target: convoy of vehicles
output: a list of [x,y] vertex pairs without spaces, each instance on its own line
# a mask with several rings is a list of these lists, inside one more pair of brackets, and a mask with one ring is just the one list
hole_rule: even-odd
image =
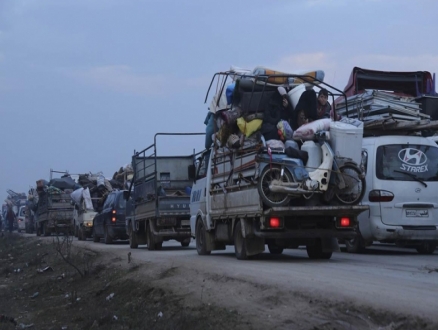
[[[26,216],[34,215],[37,235],[49,235],[53,232],[73,232],[80,241],[91,237],[98,243],[102,237],[105,243],[128,239],[131,249],[146,243],[148,250],[160,250],[164,241],[177,240],[185,248],[194,237],[198,255],[205,255],[233,244],[237,259],[248,259],[268,249],[271,254],[281,254],[284,250],[305,246],[310,259],[329,259],[334,251],[339,251],[339,243],[345,244],[347,252],[358,253],[375,242],[389,243],[416,248],[419,253],[430,254],[435,251],[438,240],[438,201],[434,192],[438,187],[438,149],[436,136],[428,138],[402,130],[384,134],[365,132],[360,136],[362,155],[356,147],[353,155],[342,153],[349,148],[339,147],[352,141],[335,141],[336,135],[321,131],[316,132],[310,142],[318,157],[309,151],[308,158],[303,158],[297,143],[285,143],[283,148],[270,145],[261,135],[240,135],[237,141],[223,143],[223,132],[216,131],[203,152],[179,156],[158,154],[157,139],[165,135],[180,139],[186,136],[201,135],[208,140],[204,133],[156,133],[154,143],[132,156],[129,181],[123,171],[114,175],[124,176],[123,185],[126,190],[114,190],[105,195],[103,206],[98,211],[84,204],[72,203],[69,190],[40,190],[37,211],[33,212],[23,204],[16,208],[18,232],[28,230]],[[436,101],[430,95],[434,90],[430,85],[430,74],[390,73],[355,68],[344,93],[325,83],[316,76],[257,72],[253,77],[250,73],[222,72],[213,75],[220,83],[210,107],[216,121],[226,117],[222,110],[233,111],[235,105],[243,113],[253,97],[259,104],[263,103],[263,93],[274,93],[280,84],[291,90],[301,84],[312,87],[329,89],[331,97],[345,98],[362,93],[371,88],[392,89],[407,97],[415,89],[421,91],[423,106]],[[239,98],[239,103],[225,102],[227,109],[220,109],[225,96]],[[227,82],[229,77],[241,89],[229,92]],[[427,127],[429,136],[431,126],[421,122],[422,127]],[[438,115],[428,108],[427,112],[433,117]],[[288,101],[292,103],[291,94],[287,92]]]

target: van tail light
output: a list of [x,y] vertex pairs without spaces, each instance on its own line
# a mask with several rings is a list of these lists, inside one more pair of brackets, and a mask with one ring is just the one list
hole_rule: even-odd
[[116,217],[112,217],[111,220],[112,222],[116,222]]
[[271,228],[279,228],[281,223],[280,219],[275,217],[271,218],[270,219],[269,224]]
[[384,190],[371,190],[368,197],[370,202],[390,202],[394,199],[394,195],[392,192]]
[[113,209],[112,212],[112,214],[116,214],[117,213],[116,210]]

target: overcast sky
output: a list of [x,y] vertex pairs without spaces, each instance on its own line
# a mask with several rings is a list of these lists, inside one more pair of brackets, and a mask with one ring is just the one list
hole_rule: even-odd
[[[231,65],[252,69],[259,65],[291,73],[307,70],[320,69],[325,71],[327,82],[343,90],[353,66],[379,70],[438,72],[438,1],[384,0],[263,0],[172,0],[139,1],[115,0],[0,0],[0,148],[1,152],[0,201],[7,197],[6,188],[25,193],[39,179],[49,179],[49,168],[79,173],[103,171],[110,178],[118,168],[130,162],[133,151],[152,145],[155,132],[205,132],[204,119],[208,109],[204,99],[210,79],[215,72],[228,70]],[[201,137],[184,144],[173,140],[165,140],[161,148],[184,155],[201,147],[205,141]]]

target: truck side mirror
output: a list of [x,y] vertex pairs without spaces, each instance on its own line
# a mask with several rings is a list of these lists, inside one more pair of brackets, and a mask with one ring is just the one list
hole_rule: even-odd
[[196,176],[196,169],[195,164],[194,166],[193,164],[188,166],[188,175],[189,179],[194,180]]

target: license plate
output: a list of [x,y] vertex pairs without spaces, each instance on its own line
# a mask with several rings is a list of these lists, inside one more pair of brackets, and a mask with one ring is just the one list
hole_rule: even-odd
[[421,217],[419,218],[429,217],[429,213],[427,209],[425,210],[419,210],[411,209],[407,209],[406,212],[406,217]]

